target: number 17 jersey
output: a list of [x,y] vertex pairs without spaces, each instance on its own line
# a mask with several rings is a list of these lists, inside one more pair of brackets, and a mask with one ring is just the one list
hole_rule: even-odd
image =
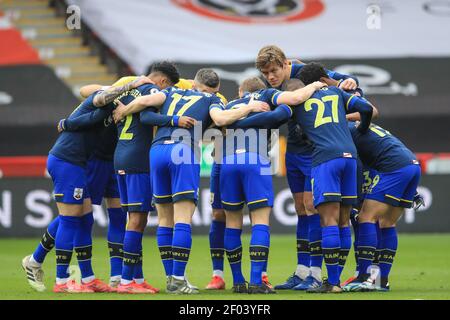
[[[160,114],[171,116],[187,116],[201,122],[202,130],[198,133],[202,133],[211,125],[212,120],[209,114],[210,110],[217,107],[217,108],[224,109],[223,104],[219,97],[213,94],[205,93],[194,90],[187,90],[172,88],[174,87],[160,91],[166,95],[166,99],[163,105],[160,109]],[[189,129],[182,129],[171,126],[165,126],[159,127],[156,133],[153,144],[160,144],[167,140],[174,140],[179,141],[180,137],[184,142],[188,142],[193,145],[198,146],[199,141],[202,137],[202,135],[195,135],[195,131],[198,127],[196,126]]]

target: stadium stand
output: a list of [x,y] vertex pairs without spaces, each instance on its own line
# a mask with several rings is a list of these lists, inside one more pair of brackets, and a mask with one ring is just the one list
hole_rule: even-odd
[[[63,1],[33,0],[29,1],[19,0],[6,0],[1,3],[0,10],[0,87],[0,127],[1,141],[0,156],[46,155],[57,134],[55,124],[60,119],[68,115],[79,102],[78,97],[79,87],[88,83],[113,83],[117,78],[116,73],[109,70],[96,50],[88,46],[86,30],[84,36],[79,32],[73,32],[66,28],[66,7]],[[64,4],[64,10],[57,5]]]
[[[55,74],[71,87],[77,96],[79,87],[87,83],[109,83],[115,81],[116,75],[110,72],[106,66],[102,64],[100,57],[92,53],[79,33],[73,32],[66,27],[66,11],[62,12],[58,8],[56,3],[64,3],[60,1],[36,0],[27,1],[18,0],[7,0],[2,2],[2,8],[16,30],[15,32],[20,32],[25,39],[33,46],[38,53],[41,60],[54,69]],[[10,51],[18,52],[20,48],[9,48]]]

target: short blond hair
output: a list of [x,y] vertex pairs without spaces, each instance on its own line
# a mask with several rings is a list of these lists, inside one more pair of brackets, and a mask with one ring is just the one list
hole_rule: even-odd
[[270,63],[275,63],[280,66],[284,66],[283,65],[287,59],[286,56],[282,50],[278,47],[274,45],[270,45],[263,47],[258,53],[255,64],[257,69],[260,70]]
[[246,79],[241,83],[240,88],[242,92],[249,92],[251,93],[256,91],[261,90],[266,88],[266,86],[262,80],[258,77],[251,77]]

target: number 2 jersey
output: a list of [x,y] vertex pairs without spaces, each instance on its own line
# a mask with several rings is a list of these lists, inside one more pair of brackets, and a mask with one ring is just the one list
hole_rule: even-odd
[[[132,173],[145,173],[149,172],[149,149],[151,145],[153,137],[153,125],[144,124],[146,117],[150,117],[159,116],[162,125],[170,122],[172,117],[162,117],[156,114],[157,110],[154,108],[147,108],[139,113],[135,113],[128,116],[117,124],[118,140],[114,156],[114,169],[121,174]],[[158,86],[151,84],[145,84],[122,94],[117,99],[126,105],[136,98],[140,96],[152,94],[160,92]]]

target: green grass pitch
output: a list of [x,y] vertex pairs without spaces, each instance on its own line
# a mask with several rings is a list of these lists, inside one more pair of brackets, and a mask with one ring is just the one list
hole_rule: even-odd
[[[183,299],[218,300],[251,299],[277,299],[281,300],[351,299],[450,299],[450,238],[450,234],[423,234],[419,235],[399,234],[399,249],[390,277],[391,293],[351,293],[320,295],[301,293],[294,291],[280,291],[275,295],[242,295],[232,294],[230,290],[232,283],[230,269],[225,260],[225,278],[227,285],[227,291],[213,291],[201,290],[201,294],[188,296],[173,296],[165,293],[165,277],[154,237],[144,237],[144,273],[150,284],[162,289],[160,294],[152,295],[87,294],[55,294],[51,291],[55,275],[55,263],[54,252],[49,254],[44,266],[47,291],[42,293],[36,292],[28,286],[25,275],[21,268],[21,259],[32,252],[40,239],[0,239],[0,299],[31,299],[35,300],[42,299],[50,300],[63,299],[161,299],[168,300]],[[283,282],[294,270],[296,264],[295,243],[295,235],[272,235],[269,265],[269,279],[274,285]],[[187,271],[190,282],[202,289],[209,281],[212,273],[207,236],[194,236],[192,249]],[[94,239],[93,264],[97,277],[107,281],[109,275],[109,262],[106,241],[103,237]],[[243,237],[244,254],[243,263],[244,275],[249,279],[249,264],[248,251],[249,235]],[[344,280],[353,274],[354,266],[353,252],[351,252],[341,280]]]

